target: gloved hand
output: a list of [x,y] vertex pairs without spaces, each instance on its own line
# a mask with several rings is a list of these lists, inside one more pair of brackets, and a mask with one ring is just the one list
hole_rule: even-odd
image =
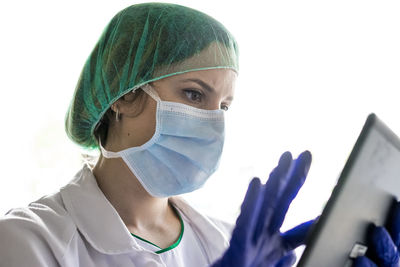
[[273,266],[280,267],[292,265],[296,259],[294,254],[291,250],[303,243],[306,235],[313,221],[307,222],[283,234],[279,231],[287,211],[291,202],[295,197],[305,180],[311,163],[311,155],[308,151],[304,151],[296,160],[292,160],[292,156],[288,151],[281,156],[278,166],[272,172],[266,184],[263,186],[258,178],[254,178],[251,182],[241,207],[241,213],[236,222],[236,226],[232,234],[230,246],[222,257],[211,266],[215,267],[244,267]]
[[355,260],[354,267],[371,267],[375,266],[390,267],[396,267],[400,266],[400,256],[399,252],[400,246],[400,203],[398,202],[395,206],[391,215],[388,223],[387,228],[374,226],[371,229],[368,235],[368,242],[369,248],[366,256],[360,257]]

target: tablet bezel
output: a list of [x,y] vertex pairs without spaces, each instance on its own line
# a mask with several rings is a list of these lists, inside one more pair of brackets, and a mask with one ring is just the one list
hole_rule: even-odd
[[311,256],[319,236],[323,229],[327,221],[333,206],[339,196],[342,189],[345,185],[350,172],[356,160],[360,153],[360,151],[372,129],[376,129],[379,133],[383,135],[385,139],[393,145],[400,151],[400,140],[385,124],[380,121],[376,115],[372,113],[368,117],[366,122],[343,169],[336,185],[317,223],[308,237],[306,241],[306,247],[301,257],[297,266],[300,267],[306,266],[307,262]]

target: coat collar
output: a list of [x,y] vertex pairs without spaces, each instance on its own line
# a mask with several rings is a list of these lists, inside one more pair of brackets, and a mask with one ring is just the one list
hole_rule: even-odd
[[[74,179],[67,185],[61,189],[61,196],[68,211],[80,232],[91,245],[100,252],[107,254],[117,254],[135,252],[148,252],[139,246],[132,236],[120,217],[117,212],[101,191],[91,170],[86,164],[76,175]],[[211,260],[216,260],[229,245],[228,236],[221,231],[209,218],[204,216],[194,209],[180,197],[172,197],[168,200],[190,220],[191,227],[198,235],[205,248],[208,255]]]
[[190,220],[190,224],[192,228],[197,234],[197,235],[200,240],[211,263],[217,260],[229,246],[229,234],[225,231],[218,227],[210,218],[203,215],[196,210],[191,207],[183,198],[175,196],[176,197],[170,197],[169,199],[172,204]]
[[60,190],[66,208],[80,232],[93,247],[103,253],[110,254],[128,253],[134,250],[141,250],[141,248],[131,236],[127,228],[118,214],[111,204],[104,195],[98,186],[96,180],[89,167],[86,164],[76,175],[74,179],[67,185]]

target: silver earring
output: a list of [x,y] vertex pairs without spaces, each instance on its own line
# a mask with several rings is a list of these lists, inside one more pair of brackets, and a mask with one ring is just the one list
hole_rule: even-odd
[[119,119],[119,111],[117,108],[116,113],[116,120],[118,123]]

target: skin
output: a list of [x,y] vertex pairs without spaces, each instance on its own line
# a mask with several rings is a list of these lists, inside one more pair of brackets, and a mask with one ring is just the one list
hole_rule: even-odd
[[[98,184],[106,197],[114,207],[130,232],[143,238],[163,248],[170,246],[178,239],[181,229],[179,218],[174,211],[166,198],[156,198],[151,196],[143,187],[121,158],[108,159],[101,156],[93,170]],[[183,103],[197,108],[209,110],[222,109],[227,109],[232,103],[236,78],[236,73],[230,69],[213,69],[190,72],[169,77],[153,82],[152,85],[162,100]],[[119,111],[120,119],[111,121],[106,142],[103,146],[110,151],[120,151],[131,147],[143,145],[153,136],[155,129],[156,102],[149,96],[145,98],[144,108],[141,113],[137,114],[137,103],[133,102],[131,93],[113,103],[112,109]],[[205,84],[209,86],[212,91],[207,90]]]

